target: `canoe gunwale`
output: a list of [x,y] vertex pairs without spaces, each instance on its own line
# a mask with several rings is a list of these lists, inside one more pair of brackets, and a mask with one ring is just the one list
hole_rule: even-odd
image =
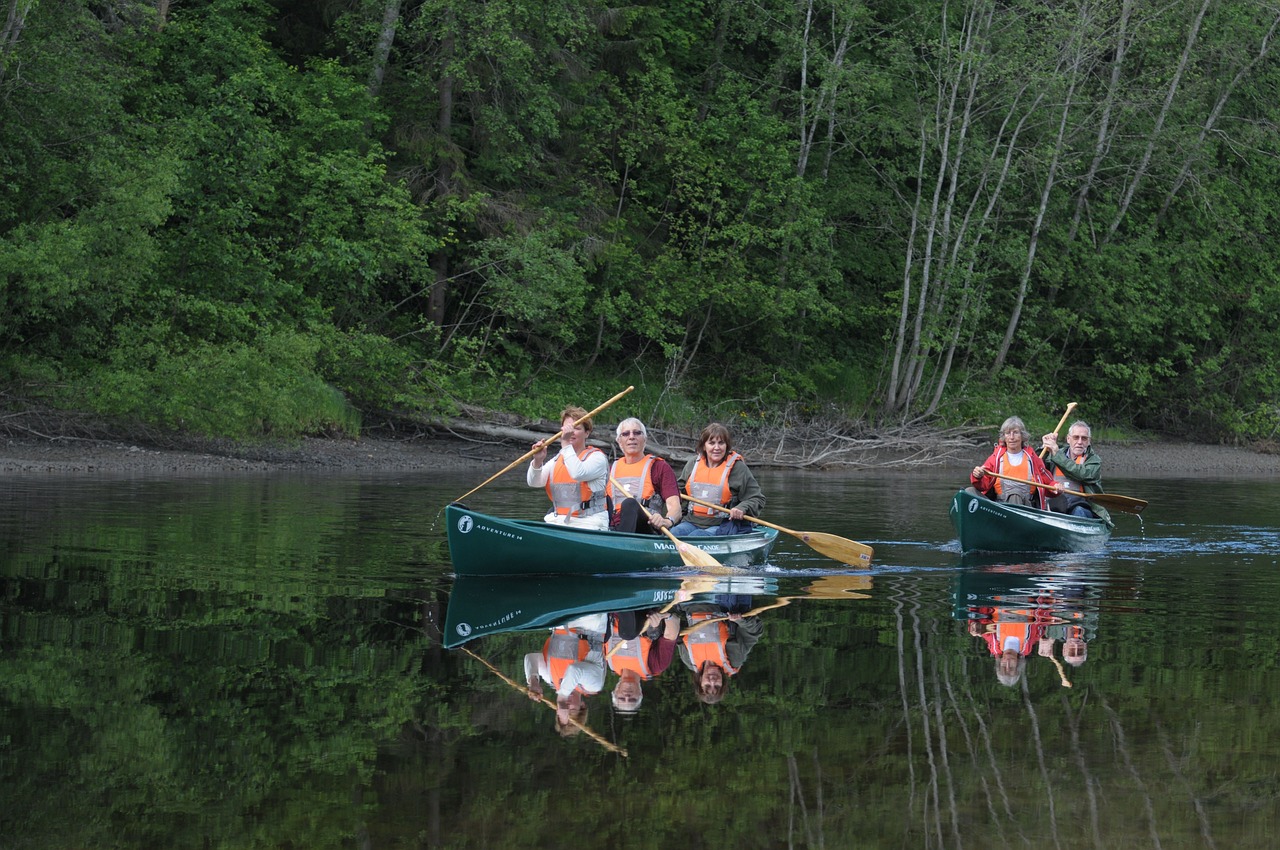
[[[452,503],[446,507],[446,529],[451,557],[456,575],[599,575],[631,573],[687,571],[674,544],[664,536],[567,527],[538,520],[507,519],[486,514]],[[699,547],[731,567],[747,566],[764,561],[777,538],[777,530],[764,528],[748,534],[683,538],[682,542]]]

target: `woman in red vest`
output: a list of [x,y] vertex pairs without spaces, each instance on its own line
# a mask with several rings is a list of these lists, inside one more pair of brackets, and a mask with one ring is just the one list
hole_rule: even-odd
[[696,457],[687,462],[679,478],[679,486],[687,495],[724,506],[730,510],[726,513],[690,502],[687,518],[672,531],[678,536],[718,535],[751,532],[752,525],[743,519],[744,515],[759,516],[765,505],[765,497],[755,477],[740,454],[733,450],[729,430],[721,423],[711,423],[702,430],[697,446]]
[[[1001,427],[999,440],[992,454],[982,465],[974,467],[971,474],[971,484],[974,491],[994,500],[1048,510],[1044,487],[1032,486],[1031,481],[1047,485],[1056,493],[1054,477],[1046,468],[1038,455],[1028,447],[1031,437],[1026,425],[1018,416],[1007,418]],[[988,471],[1020,480],[1015,482],[989,476]]]

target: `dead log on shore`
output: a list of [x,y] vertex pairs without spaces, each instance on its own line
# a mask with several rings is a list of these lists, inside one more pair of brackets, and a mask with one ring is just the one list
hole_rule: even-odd
[[[774,429],[745,429],[734,434],[734,446],[754,468],[820,469],[906,469],[944,464],[965,464],[980,453],[991,427],[958,428],[934,430],[911,426],[880,428],[850,424],[823,426],[811,425]],[[529,446],[555,432],[556,423],[546,422],[519,424],[458,418],[433,421],[432,426],[462,440],[487,444]],[[678,470],[693,454],[697,436],[663,429],[650,428],[647,450],[670,461]],[[588,442],[615,457],[618,453],[613,428],[596,426]]]

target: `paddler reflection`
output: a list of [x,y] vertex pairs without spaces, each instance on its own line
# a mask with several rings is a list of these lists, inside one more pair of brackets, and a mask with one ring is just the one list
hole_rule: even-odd
[[763,630],[763,623],[752,607],[752,596],[744,594],[714,594],[710,600],[682,603],[679,608],[687,624],[680,637],[679,652],[682,661],[693,673],[693,686],[696,697],[705,704],[716,704],[722,700],[728,688],[729,679],[740,671],[752,649],[758,642]]
[[608,618],[605,613],[582,616],[552,629],[541,651],[526,654],[524,661],[525,674],[530,700],[542,701],[542,682],[551,683],[556,695],[556,730],[566,737],[579,733],[586,721],[587,707],[584,697],[600,693],[603,689],[605,679],[604,644]]
[[966,620],[968,633],[981,639],[989,654],[995,658],[997,681],[1008,686],[1016,686],[1023,678],[1029,658],[1034,654],[1053,663],[1064,688],[1073,686],[1056,654],[1060,641],[1064,662],[1078,668],[1087,659],[1087,642],[1091,630],[1096,628],[1097,608],[1091,599],[1097,592],[1090,587],[1084,570],[1063,571],[1061,567],[1033,564],[1003,565],[968,571],[962,576],[956,595],[955,615]]
[[610,697],[615,710],[624,714],[633,714],[639,710],[643,697],[642,683],[655,678],[668,668],[673,658],[680,629],[680,621],[676,614],[659,610],[644,612],[622,612],[610,615],[611,633],[608,639],[606,657],[608,667],[619,677]]

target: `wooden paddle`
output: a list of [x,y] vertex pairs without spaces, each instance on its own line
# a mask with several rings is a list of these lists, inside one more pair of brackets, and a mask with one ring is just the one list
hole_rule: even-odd
[[[504,674],[487,660],[468,648],[464,646],[459,648],[465,653],[481,663],[502,680],[517,690],[527,695],[531,695],[529,688],[522,686]],[[575,718],[569,717],[570,722],[598,743],[610,750],[624,757],[628,755],[626,750],[610,742],[601,735],[583,724]],[[539,701],[553,710],[557,710],[557,704],[543,696],[535,696]]]
[[[558,433],[544,439],[519,458],[471,490],[456,499],[455,502],[460,502],[497,478],[529,459],[556,440],[560,439],[562,434]],[[592,417],[604,410],[635,389],[633,385],[627,388],[574,422],[575,427],[584,420]]]
[[[1054,430],[1053,434],[1056,437],[1073,410],[1078,406],[1076,402],[1069,403],[1063,416]],[[1040,456],[1043,461],[1048,455],[1049,449],[1047,446],[1042,448]]]
[[[722,575],[730,575],[736,571],[724,566],[712,555],[675,537],[667,527],[657,529],[674,544],[685,566],[693,567],[710,573]],[[609,480],[626,498],[634,498],[627,488],[610,475]]]
[[[796,596],[779,597],[771,604],[757,607],[741,614],[740,618],[754,617],[766,611],[786,606],[795,599],[803,598]],[[724,615],[705,619],[681,630],[681,636],[686,636],[705,626],[732,620],[732,616]]]
[[1060,678],[1060,682],[1063,687],[1071,688],[1072,684],[1066,675],[1061,662],[1053,655],[1048,656],[1053,663],[1057,671]]
[[[716,580],[705,578],[691,578],[682,580],[679,590],[675,592],[671,600],[661,609],[657,612],[660,616],[668,614],[676,605],[685,600],[681,598],[681,592],[687,592],[690,598],[694,592],[707,592],[714,588]],[[605,657],[607,662],[614,654],[628,646],[629,641],[624,638],[607,651]]]
[[[830,558],[852,566],[868,566],[874,553],[873,547],[835,535],[821,532],[810,532],[796,531],[744,514],[744,520],[771,528],[798,538],[816,551]],[[727,513],[731,509],[681,493],[685,500]]]
[[[1147,505],[1147,501],[1117,494],[1103,493],[1094,494],[1063,488],[1060,493],[1067,495],[1073,495],[1094,502],[1106,508],[1133,514],[1140,514]],[[990,476],[1046,489],[1052,489],[1054,485],[1049,485],[1038,482],[1032,482],[1004,475],[986,470],[985,474]]]

